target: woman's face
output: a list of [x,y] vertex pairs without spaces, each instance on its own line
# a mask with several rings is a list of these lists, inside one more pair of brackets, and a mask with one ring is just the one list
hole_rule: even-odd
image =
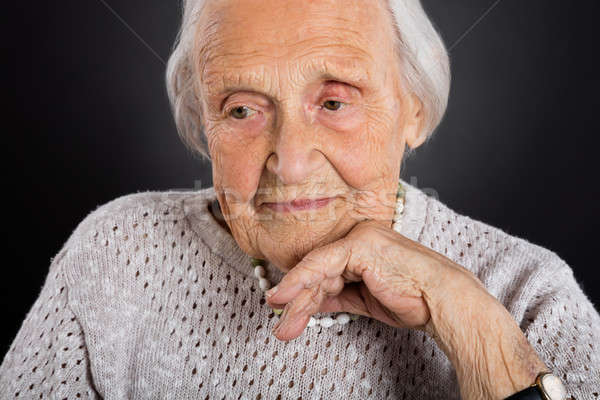
[[[391,18],[379,0],[293,0],[209,1],[198,23],[196,71],[206,137],[212,162],[213,182],[222,211],[233,236],[241,248],[251,256],[268,259],[286,273],[311,250],[341,238],[357,223],[366,219],[376,219],[391,227],[400,166],[405,144],[416,147],[423,141],[418,134],[422,117],[421,102],[401,89],[398,64],[393,48]],[[330,200],[310,204],[308,210],[280,204],[296,199],[324,199]]]

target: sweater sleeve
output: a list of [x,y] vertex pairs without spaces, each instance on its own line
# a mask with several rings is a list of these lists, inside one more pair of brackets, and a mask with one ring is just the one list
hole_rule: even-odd
[[600,342],[600,316],[575,279],[572,269],[562,261],[560,268],[550,275],[535,295],[525,314],[525,334],[549,369],[563,381],[567,390],[567,399],[583,400],[600,398],[600,356],[598,346]]
[[76,317],[68,306],[68,291],[60,263],[55,263],[56,259],[52,262],[44,285],[39,296],[24,320],[0,367],[0,393],[2,398],[51,399],[96,399],[100,398],[94,389],[90,372],[89,363],[84,334]]

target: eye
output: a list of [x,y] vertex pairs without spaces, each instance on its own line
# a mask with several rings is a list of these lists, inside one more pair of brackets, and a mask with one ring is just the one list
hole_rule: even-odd
[[339,101],[332,100],[328,100],[323,103],[324,108],[331,111],[336,111],[340,109],[344,103],[343,103]]
[[232,116],[233,118],[238,119],[244,119],[253,114],[255,111],[245,106],[239,106],[235,107],[231,108],[233,109],[228,110],[227,114]]

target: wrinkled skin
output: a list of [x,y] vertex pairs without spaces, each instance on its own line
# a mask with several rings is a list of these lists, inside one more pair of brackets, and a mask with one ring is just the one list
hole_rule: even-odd
[[[423,139],[416,136],[422,117],[420,101],[400,90],[398,66],[394,56],[390,30],[371,23],[385,15],[379,7],[362,7],[360,0],[341,3],[335,1],[313,2],[297,1],[289,8],[271,2],[228,1],[207,9],[203,17],[221,22],[199,28],[199,66],[207,141],[212,161],[214,186],[219,195],[221,209],[238,244],[248,255],[268,259],[284,271],[291,269],[310,250],[342,237],[360,220],[375,219],[391,222],[402,154],[407,141],[415,147]],[[276,213],[256,208],[257,202],[336,196],[338,200],[314,212],[292,213]],[[242,106],[247,107],[245,119],[237,119],[222,112],[220,106],[223,101],[225,111]],[[331,100],[345,103],[339,110],[329,110],[322,105]],[[223,92],[226,86],[238,88]]]
[[[545,368],[506,309],[492,297],[472,274],[447,258],[391,230],[398,179],[405,145],[416,149],[425,139],[422,130],[425,112],[419,99],[405,89],[394,45],[391,18],[383,2],[375,0],[224,0],[208,2],[197,23],[195,71],[207,144],[212,161],[213,183],[227,226],[241,249],[251,256],[267,259],[287,274],[279,285],[279,291],[268,299],[269,305],[286,309],[275,334],[280,340],[291,340],[301,334],[310,316],[318,311],[346,311],[369,316],[393,326],[421,329],[432,335],[456,368],[463,399],[503,398],[531,384],[536,374]],[[327,206],[312,210],[285,212],[271,210],[261,203],[306,198],[336,197]]]

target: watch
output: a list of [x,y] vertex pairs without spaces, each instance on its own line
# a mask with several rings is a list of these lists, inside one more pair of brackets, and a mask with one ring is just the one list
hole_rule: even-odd
[[549,372],[541,372],[536,378],[535,383],[529,387],[506,398],[505,400],[565,400],[567,395],[566,390],[560,379],[556,376]]

